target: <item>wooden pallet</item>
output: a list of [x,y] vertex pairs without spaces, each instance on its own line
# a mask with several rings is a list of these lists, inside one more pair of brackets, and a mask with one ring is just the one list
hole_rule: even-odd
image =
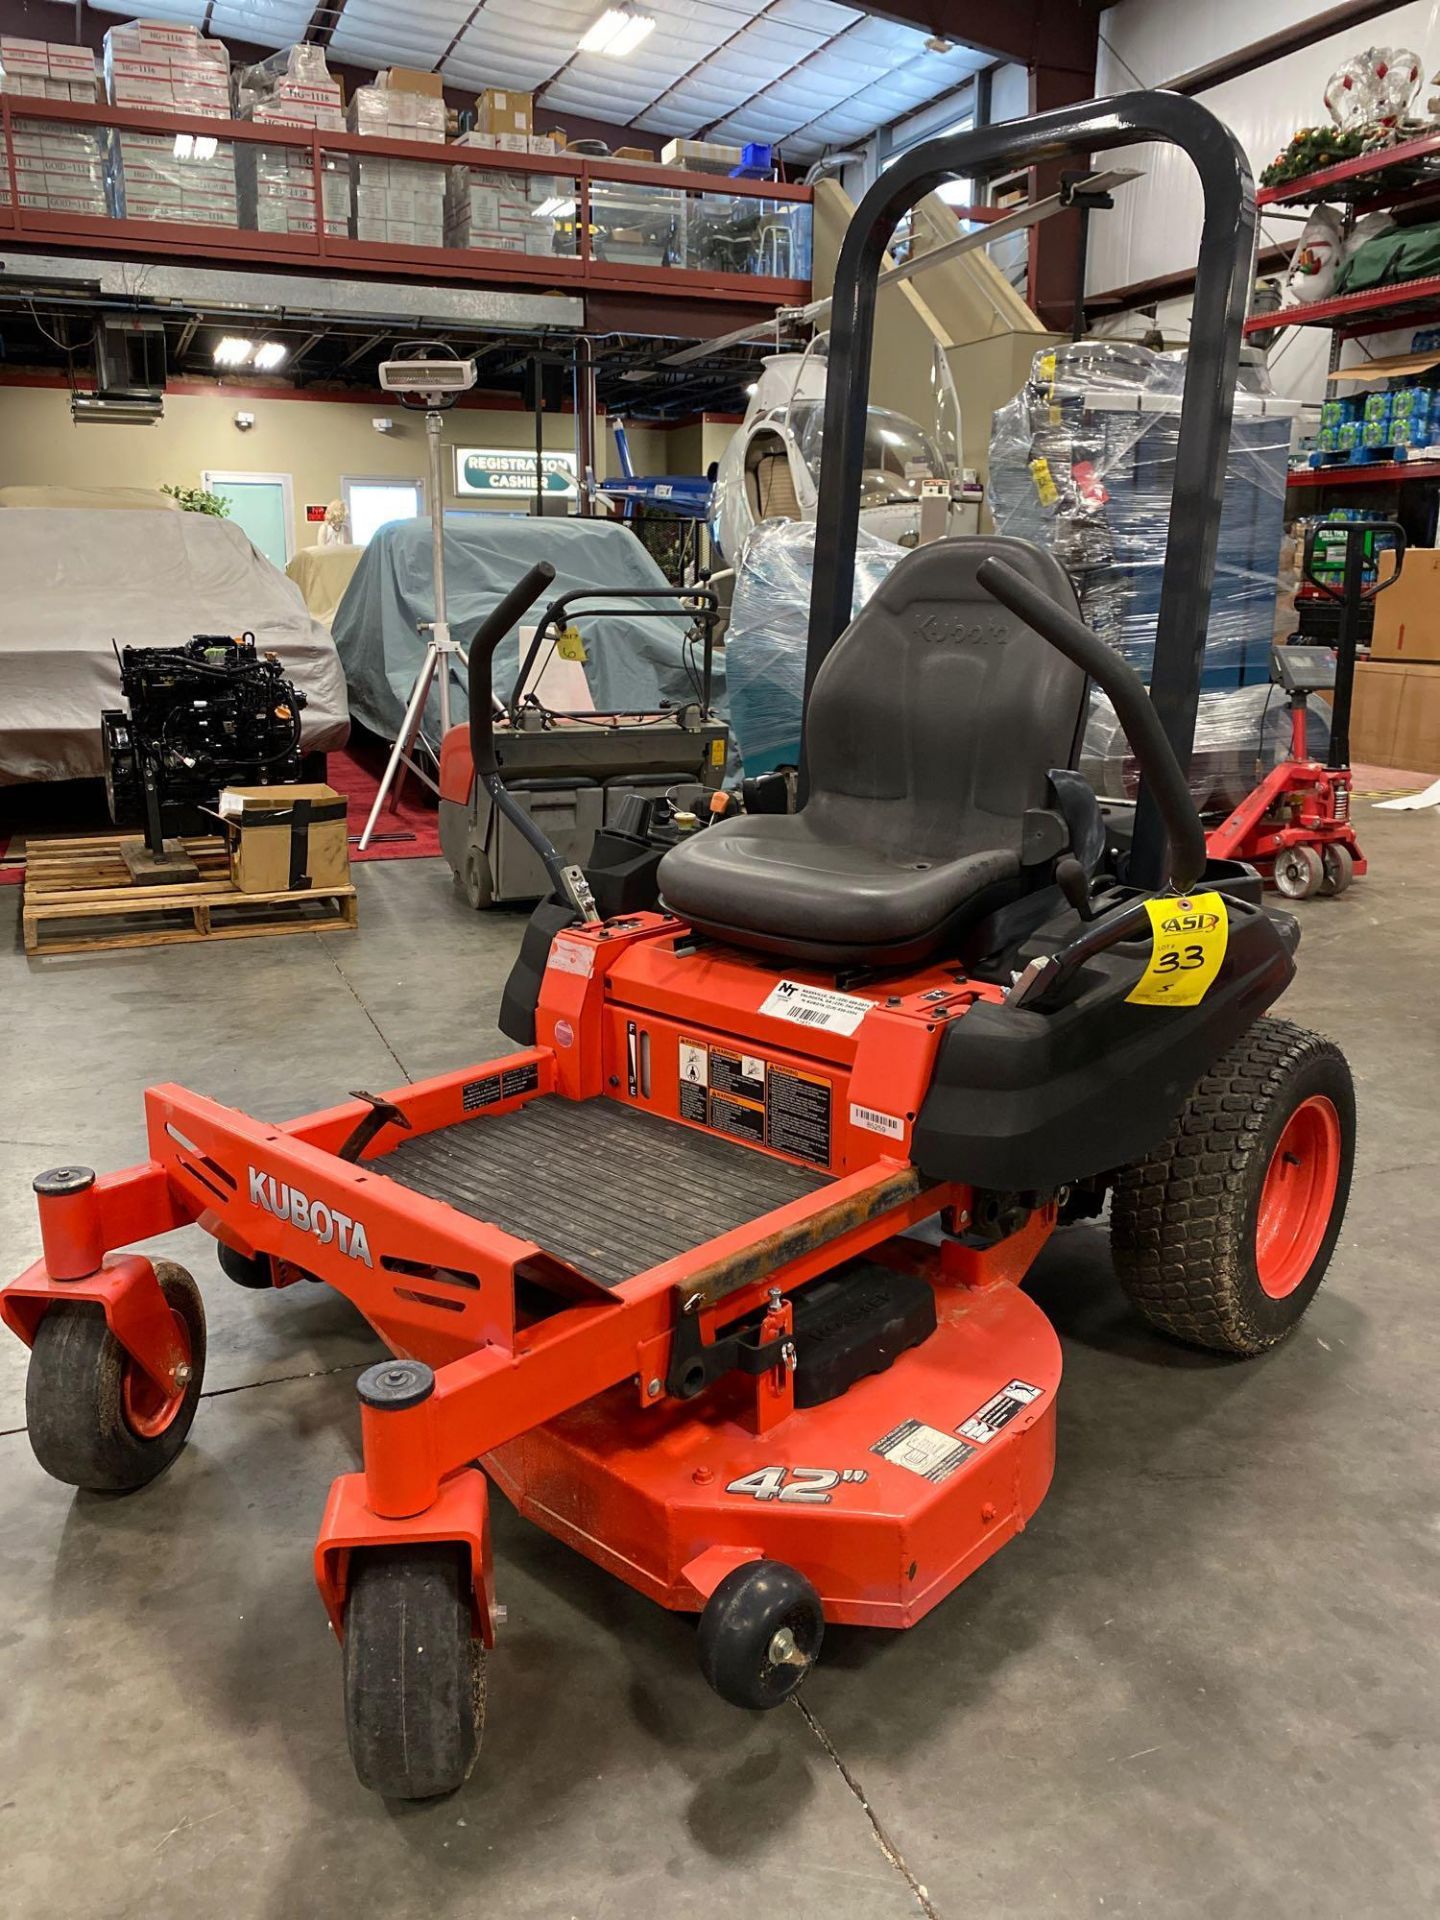
[[32,840],[28,843],[22,910],[23,941],[27,953],[69,952],[348,929],[357,924],[357,901],[353,884],[321,892],[242,893],[231,882],[226,842],[219,838],[186,838],[183,846],[199,868],[199,878],[175,886],[135,885],[119,852],[121,835],[60,840]]

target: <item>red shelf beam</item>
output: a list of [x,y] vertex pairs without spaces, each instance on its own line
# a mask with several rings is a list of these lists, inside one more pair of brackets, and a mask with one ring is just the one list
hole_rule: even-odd
[[[811,203],[814,190],[801,185],[740,179],[564,153],[551,157],[448,144],[414,142],[181,114],[0,95],[0,126],[11,204],[0,207],[0,233],[46,248],[80,249],[138,256],[198,258],[295,269],[324,265],[350,273],[404,278],[499,282],[533,287],[632,293],[753,304],[766,310],[808,302],[811,290],[808,280],[600,261],[591,253],[588,212],[593,187],[616,183],[715,196]],[[167,133],[189,133],[232,142],[292,147],[310,154],[317,184],[324,154],[354,154],[410,160],[441,166],[465,165],[476,171],[530,172],[576,179],[579,250],[573,255],[529,255],[511,251],[415,247],[327,235],[319,217],[313,234],[73,215],[20,207],[10,135],[14,122],[32,120]]]
[[1247,336],[1290,326],[1327,326],[1339,331],[1344,338],[1393,329],[1405,311],[1440,310],[1440,275],[1380,286],[1380,287],[1251,317],[1244,323]]
[[1440,481],[1440,461],[1417,461],[1353,466],[1340,465],[1292,470],[1287,477],[1288,486],[1296,488],[1343,487],[1393,484],[1414,481]]
[[1326,198],[1327,191],[1389,168],[1440,154],[1440,132],[1420,136],[1393,147],[1372,151],[1277,186],[1261,189],[1257,194],[1257,206],[1261,207]]

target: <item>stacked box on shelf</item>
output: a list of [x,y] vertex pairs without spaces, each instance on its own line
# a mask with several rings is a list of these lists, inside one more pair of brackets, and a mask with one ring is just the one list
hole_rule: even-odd
[[[237,116],[261,124],[322,131],[343,131],[346,125],[340,84],[330,75],[322,47],[303,45],[286,49],[243,71],[237,82]],[[243,143],[236,154],[241,225],[264,232],[313,234],[316,230],[315,184],[310,151],[299,146],[266,146]],[[351,191],[348,155],[322,155],[320,184],[324,233],[336,237],[348,235]]]
[[[446,179],[444,169],[423,162],[360,154],[353,157],[354,232],[357,239],[440,248],[444,243]],[[389,74],[381,74],[375,85],[358,88],[351,99],[348,122],[351,132],[398,141],[442,144],[445,136],[445,107],[443,99],[387,83]]]
[[[12,122],[12,143],[20,208],[99,217],[107,215],[107,156],[108,130],[47,120],[23,120],[17,112]],[[96,102],[97,84],[94,56],[89,49],[0,35],[0,91],[18,101],[29,98],[68,101],[91,105]],[[0,166],[0,206],[10,205],[9,170]]]
[[[541,255],[574,252],[576,183],[573,176],[484,170],[465,166],[450,167],[446,184],[444,237],[446,248],[499,250]],[[554,154],[554,143],[548,137],[470,133],[454,144],[486,150],[519,150],[545,155]],[[515,140],[525,143],[518,149],[513,148]]]
[[[116,217],[226,227],[239,225],[233,144],[202,134],[119,130],[114,137],[113,198]],[[112,105],[194,118],[229,119],[232,111],[228,49],[188,25],[140,20],[108,29],[103,43],[106,93]]]

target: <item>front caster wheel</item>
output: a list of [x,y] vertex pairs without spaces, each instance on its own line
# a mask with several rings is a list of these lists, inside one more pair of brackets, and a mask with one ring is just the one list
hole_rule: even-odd
[[776,1560],[760,1560],[735,1569],[716,1586],[700,1617],[698,1654],[703,1675],[719,1696],[737,1707],[763,1711],[780,1705],[797,1691],[819,1654],[824,1632],[822,1605],[813,1584],[794,1568]]
[[347,1733],[352,1760],[361,1784],[388,1798],[420,1800],[447,1794],[462,1785],[477,1760],[484,1717],[484,1648],[473,1636],[468,1556],[457,1546],[442,1543],[368,1550],[356,1556],[345,1614],[344,1681]]
[[1259,1354],[1293,1330],[1322,1282],[1344,1217],[1354,1155],[1355,1105],[1350,1069],[1336,1045],[1289,1022],[1261,1018],[1197,1083],[1165,1142],[1117,1177],[1112,1200],[1111,1235],[1117,1273],[1131,1302],[1149,1323],[1189,1343],[1239,1355]]
[[1274,884],[1279,892],[1286,897],[1299,900],[1312,897],[1321,889],[1325,872],[1322,856],[1316,848],[1307,844],[1298,844],[1284,849],[1275,858],[1273,869]]
[[472,846],[467,852],[463,874],[457,875],[467,903],[473,910],[480,911],[487,909],[493,904],[493,882],[488,861],[482,850]]
[[217,1260],[222,1272],[231,1280],[246,1289],[273,1291],[273,1282],[270,1262],[267,1256],[261,1255],[249,1257],[222,1242],[217,1242]]
[[36,1332],[25,1383],[28,1435],[37,1461],[50,1475],[67,1484],[93,1491],[127,1492],[148,1484],[169,1466],[183,1446],[194,1418],[202,1386],[206,1346],[204,1310],[199,1290],[189,1273],[177,1264],[156,1260],[154,1270],[174,1319],[183,1359],[170,1391],[164,1391],[132,1360],[111,1333],[99,1304],[58,1303],[47,1310]]
[[1345,892],[1353,881],[1355,868],[1354,857],[1346,846],[1337,841],[1326,846],[1322,856],[1324,877],[1320,889],[1321,894],[1326,897],[1337,896]]

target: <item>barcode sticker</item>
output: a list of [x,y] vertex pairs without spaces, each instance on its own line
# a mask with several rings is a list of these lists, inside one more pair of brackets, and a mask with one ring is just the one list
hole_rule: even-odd
[[904,1138],[905,1122],[899,1117],[852,1101],[850,1107],[851,1124],[861,1129],[895,1139]]
[[849,1035],[855,1032],[872,1005],[870,1000],[782,978],[761,1005],[759,1012],[793,1023]]

